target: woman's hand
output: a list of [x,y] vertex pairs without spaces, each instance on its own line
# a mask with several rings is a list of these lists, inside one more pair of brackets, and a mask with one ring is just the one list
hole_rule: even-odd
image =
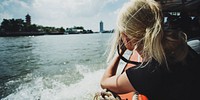
[[125,45],[121,39],[118,46],[120,46],[116,48],[118,48],[120,52],[119,52],[122,56],[124,53],[127,49]]

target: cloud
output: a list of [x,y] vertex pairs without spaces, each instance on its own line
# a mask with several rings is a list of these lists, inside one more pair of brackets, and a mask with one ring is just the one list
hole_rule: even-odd
[[[116,2],[118,0],[55,0],[34,0],[32,6],[33,12],[35,16],[40,18],[41,20],[39,21],[38,19],[38,23],[43,23],[49,25],[50,23],[54,23],[54,25],[64,25],[69,27],[71,26],[80,25],[87,26],[84,24],[93,24],[92,26],[96,25],[95,26],[97,29],[98,27],[98,22],[102,19],[99,17],[103,16],[107,16],[107,13],[103,13],[106,12],[104,8],[107,4]],[[49,21],[45,21],[45,19],[49,19]],[[92,23],[95,22],[96,24]]]
[[10,19],[10,17],[20,18],[22,13],[23,15],[25,11],[26,13],[28,9],[29,11],[29,5],[28,7],[27,3],[24,2],[19,0],[3,0],[2,2],[1,0],[0,6],[1,10],[0,8],[0,13],[1,17],[0,15],[0,20],[5,19]]
[[13,16],[5,12],[1,13],[0,12],[0,17],[1,19],[0,20],[2,20],[6,18],[11,19],[12,17]]
[[32,6],[32,8],[33,10],[41,15],[46,15],[46,13],[50,14],[51,15],[56,15],[54,14],[60,15],[64,15],[70,17],[90,17],[94,16],[100,12],[101,10],[108,2],[107,0],[34,0]]
[[116,10],[123,4],[124,0],[1,0],[0,7],[0,21],[4,18],[11,18],[11,17],[24,19],[25,16],[28,12],[30,14],[32,19],[32,23],[35,24],[50,26],[61,27],[61,26],[66,27],[72,27],[78,25],[84,26],[85,28],[89,29],[98,30],[99,26],[99,22],[104,19],[108,25],[108,28],[111,29],[115,23],[116,15]]

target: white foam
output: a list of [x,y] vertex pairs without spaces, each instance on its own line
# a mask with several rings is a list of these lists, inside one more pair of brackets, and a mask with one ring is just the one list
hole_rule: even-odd
[[77,83],[69,85],[67,85],[61,82],[56,81],[55,79],[42,77],[33,78],[33,80],[27,83],[22,84],[18,87],[16,92],[11,94],[1,100],[92,100],[95,93],[101,89],[99,83],[102,76],[104,72],[104,70],[99,70],[94,72],[90,72],[87,68],[87,67],[82,66],[78,66],[79,72],[82,72],[84,78],[77,82]]

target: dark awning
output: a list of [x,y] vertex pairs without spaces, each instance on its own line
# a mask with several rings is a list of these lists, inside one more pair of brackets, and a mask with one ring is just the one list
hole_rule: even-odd
[[200,10],[200,0],[155,0],[158,2],[162,5],[163,12],[179,12],[184,10],[185,11],[191,12],[192,11],[196,10],[196,11]]

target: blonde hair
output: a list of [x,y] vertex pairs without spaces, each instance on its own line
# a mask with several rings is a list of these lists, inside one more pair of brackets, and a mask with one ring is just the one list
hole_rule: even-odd
[[[143,57],[143,61],[146,62],[150,61],[154,58],[159,64],[166,63],[167,65],[167,58],[169,57],[166,57],[165,49],[169,51],[176,48],[177,49],[175,46],[182,44],[186,45],[185,42],[185,38],[180,38],[183,36],[181,35],[176,35],[180,37],[174,38],[172,37],[174,36],[166,35],[167,34],[163,32],[162,26],[163,20],[162,12],[160,6],[156,1],[152,0],[131,0],[123,6],[118,16],[117,23],[117,27],[115,33],[115,34],[109,56],[108,57],[108,61],[113,56],[114,52],[114,51],[121,38],[121,33],[125,33],[130,39],[130,40],[134,39],[135,49],[140,51],[142,55],[141,56]],[[182,60],[185,56],[186,46],[183,46],[184,51],[177,59],[178,61]],[[176,41],[181,41],[181,43],[174,46],[172,44],[178,42]],[[131,42],[133,41],[128,41]]]

